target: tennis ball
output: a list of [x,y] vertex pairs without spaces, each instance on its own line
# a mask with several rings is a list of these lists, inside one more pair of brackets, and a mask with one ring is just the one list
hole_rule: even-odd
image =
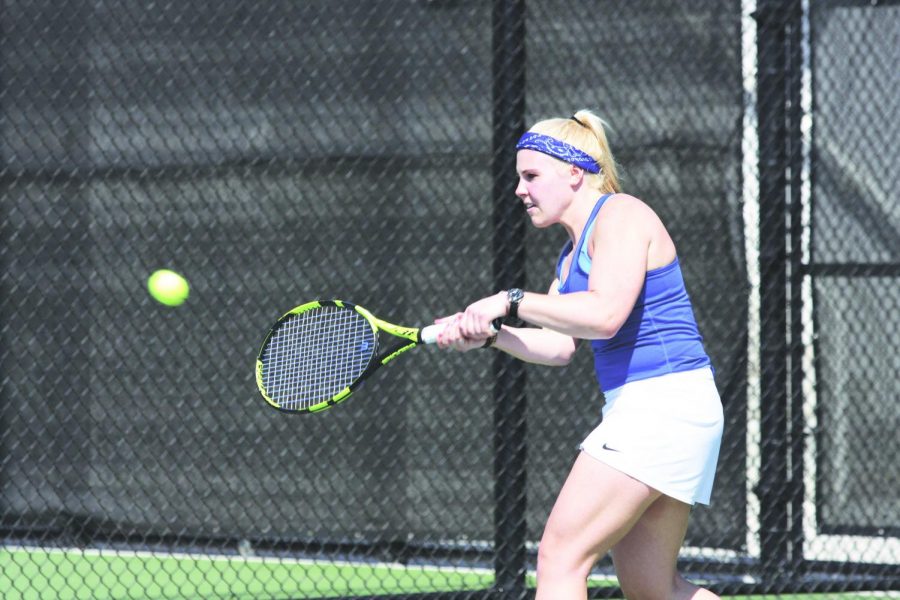
[[177,306],[182,304],[189,296],[189,285],[186,279],[176,272],[166,269],[156,270],[148,279],[147,287],[150,294],[160,303],[169,306]]

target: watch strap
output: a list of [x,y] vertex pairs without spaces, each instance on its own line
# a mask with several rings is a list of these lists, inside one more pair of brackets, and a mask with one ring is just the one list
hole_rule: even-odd
[[512,288],[507,291],[507,297],[509,304],[508,317],[514,319],[518,318],[518,313],[519,303],[523,300],[524,292],[520,289],[516,288]]

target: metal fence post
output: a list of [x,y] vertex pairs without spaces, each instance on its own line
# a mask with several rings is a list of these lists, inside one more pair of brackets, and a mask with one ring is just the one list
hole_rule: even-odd
[[[525,94],[525,0],[495,0],[493,4],[492,76],[493,80],[493,141],[492,145],[494,282],[498,290],[525,285],[524,213],[515,201],[514,193],[517,182],[515,141],[524,128]],[[525,415],[525,370],[522,364],[506,354],[498,353],[494,360],[494,503],[494,552],[495,588],[509,599],[525,597],[526,552],[525,487],[526,428]]]
[[790,75],[787,31],[795,0],[760,0],[757,5],[758,115],[760,201],[760,240],[759,254],[761,283],[760,300],[761,403],[764,408],[760,425],[760,459],[763,466],[757,491],[760,501],[761,570],[775,591],[788,576],[784,570],[791,560],[791,506],[794,495],[789,471],[790,433],[790,417],[788,389],[789,340],[788,317],[788,250],[787,241],[789,154],[788,108],[793,96],[790,92]]
[[803,410],[803,316],[803,256],[802,195],[803,143],[801,125],[803,110],[801,102],[804,63],[803,54],[803,8],[801,0],[789,0],[786,17],[787,113],[787,144],[786,157],[789,168],[788,185],[789,244],[788,249],[788,303],[789,309],[788,350],[790,359],[788,404],[789,408],[788,425],[790,461],[787,472],[789,486],[787,502],[790,506],[788,527],[789,537],[786,542],[791,574],[796,578],[803,577],[805,570],[803,521],[805,425]]

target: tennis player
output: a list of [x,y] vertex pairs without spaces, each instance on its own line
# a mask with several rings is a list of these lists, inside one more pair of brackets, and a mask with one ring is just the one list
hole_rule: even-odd
[[[550,514],[538,550],[536,600],[573,600],[587,598],[586,580],[594,564],[610,550],[620,585],[628,599],[710,599],[718,596],[683,579],[675,565],[694,503],[709,504],[723,427],[722,406],[685,286],[675,246],[659,216],[643,201],[621,192],[603,121],[591,111],[580,110],[572,117],[540,120],[517,143],[518,196],[535,227],[563,226],[569,237],[556,266],[555,277],[547,294],[511,289],[476,301],[460,313],[437,320],[448,324],[438,341],[441,347],[465,351],[489,345],[527,362],[565,366],[574,355],[578,340],[589,340],[594,353],[596,375],[606,398],[600,425],[588,434]],[[514,315],[536,327],[516,328],[504,325],[497,335],[491,336],[491,320]]]

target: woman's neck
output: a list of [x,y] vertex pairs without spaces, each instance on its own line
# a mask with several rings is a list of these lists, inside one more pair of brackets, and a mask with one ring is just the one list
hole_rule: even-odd
[[560,224],[565,228],[573,244],[577,245],[586,225],[592,211],[597,201],[602,194],[596,189],[581,188],[576,193],[571,204],[560,220]]

